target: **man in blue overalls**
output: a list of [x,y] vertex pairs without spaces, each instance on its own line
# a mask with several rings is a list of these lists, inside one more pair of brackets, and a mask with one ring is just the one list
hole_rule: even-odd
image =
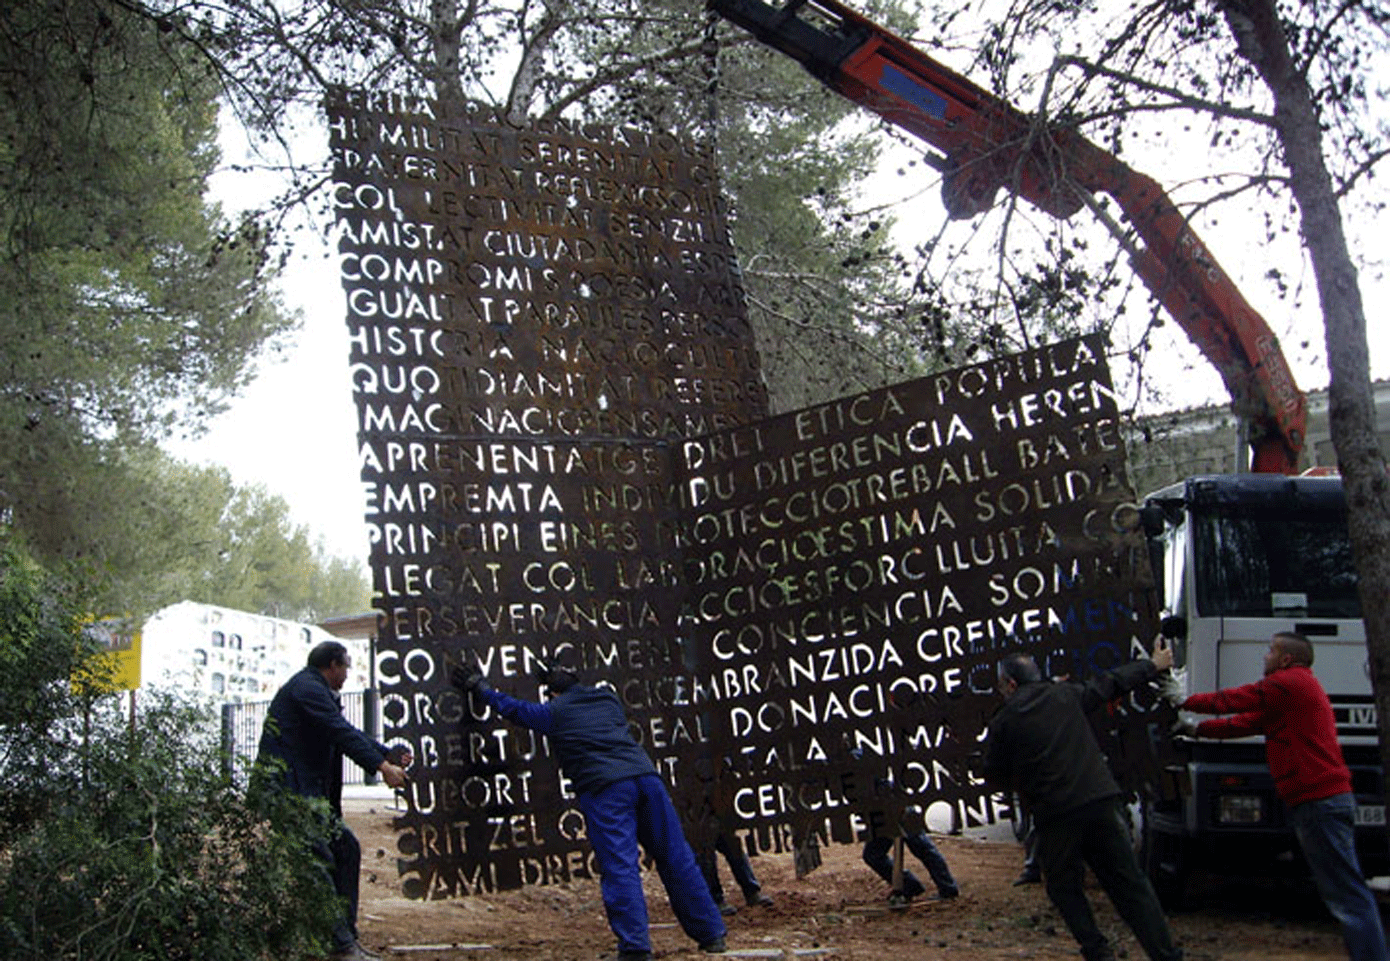
[[685,933],[707,953],[725,952],[725,926],[683,833],[670,797],[649,756],[630,734],[623,706],[611,690],[580,684],[577,675],[564,669],[543,668],[536,676],[549,695],[545,704],[520,700],[492,689],[476,666],[456,666],[450,681],[462,691],[477,693],[504,718],[546,735],[562,771],[574,786],[601,873],[601,891],[609,923],[618,940],[618,961],[648,961],[651,957],[647,907],[642,886],[639,845],[654,859],[674,912]]

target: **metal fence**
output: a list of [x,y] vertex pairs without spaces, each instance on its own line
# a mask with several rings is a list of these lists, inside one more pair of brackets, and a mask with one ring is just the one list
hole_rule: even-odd
[[[263,726],[271,701],[259,701],[223,704],[221,716],[221,730],[225,761],[230,772],[242,779],[255,757]],[[380,740],[380,723],[379,694],[374,690],[340,694],[344,714],[349,721],[375,739]],[[343,784],[348,785],[376,784],[378,775],[374,772],[368,773],[345,756],[343,763]]]

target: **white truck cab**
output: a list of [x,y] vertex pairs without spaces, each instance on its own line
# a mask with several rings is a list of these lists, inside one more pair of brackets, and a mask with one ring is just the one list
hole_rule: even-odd
[[[1333,703],[1343,755],[1351,771],[1357,800],[1358,848],[1363,870],[1372,875],[1390,872],[1375,709],[1340,478],[1237,474],[1192,477],[1147,496],[1141,512],[1163,608],[1186,622],[1185,636],[1175,640],[1175,673],[1187,694],[1243,685],[1259,679],[1272,634],[1291,630],[1309,637],[1315,652],[1313,671]],[[1180,743],[1178,781],[1184,787],[1178,799],[1149,802],[1144,810],[1142,848],[1145,867],[1166,904],[1179,902],[1189,872],[1196,867],[1253,874],[1303,867],[1267,767],[1262,737],[1221,741],[1197,739]]]

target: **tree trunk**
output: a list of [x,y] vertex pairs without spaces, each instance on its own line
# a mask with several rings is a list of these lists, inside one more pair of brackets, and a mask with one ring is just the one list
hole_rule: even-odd
[[1337,200],[1325,162],[1319,121],[1304,75],[1297,69],[1273,0],[1220,0],[1220,6],[1236,39],[1241,55],[1252,63],[1274,96],[1277,133],[1290,174],[1291,190],[1299,206],[1304,245],[1310,253],[1323,315],[1330,378],[1329,393],[1331,433],[1347,495],[1349,529],[1357,568],[1371,678],[1378,711],[1382,770],[1390,771],[1390,492],[1385,459],[1376,434],[1363,301],[1344,233]]
[[507,116],[509,121],[520,124],[524,122],[542,76],[545,56],[550,49],[563,22],[566,5],[555,0],[543,0],[543,13],[529,36],[523,36],[520,61],[515,72],[507,100]]
[[434,88],[435,97],[442,103],[461,104],[464,98],[459,72],[461,59],[458,0],[430,0],[430,20],[432,27],[432,58],[429,64],[429,78]]

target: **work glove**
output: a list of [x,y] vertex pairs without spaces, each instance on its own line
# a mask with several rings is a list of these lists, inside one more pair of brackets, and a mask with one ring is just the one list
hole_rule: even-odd
[[450,679],[452,685],[464,693],[470,693],[475,691],[482,692],[489,690],[490,686],[476,665],[456,665],[452,668]]
[[1189,719],[1180,719],[1170,727],[1170,736],[1174,738],[1187,738],[1189,739],[1197,737],[1197,722]]
[[1179,708],[1186,698],[1184,688],[1185,670],[1176,668],[1160,673],[1156,679],[1157,688],[1160,697],[1175,708]]
[[925,832],[927,828],[925,813],[920,805],[912,804],[905,807],[899,820],[899,828],[905,836],[914,836]]

